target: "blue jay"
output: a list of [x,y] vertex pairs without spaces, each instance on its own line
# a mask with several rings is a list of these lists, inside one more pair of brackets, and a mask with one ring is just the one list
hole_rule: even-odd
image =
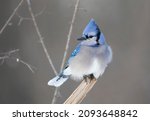
[[103,34],[100,30],[98,26],[95,22],[92,18],[85,28],[83,32],[82,37],[78,39],[80,42],[72,53],[69,58],[66,66],[62,72],[57,76],[52,79],[48,82],[48,85],[57,87],[61,86],[70,76],[73,80],[81,80],[85,78],[86,77],[97,78],[104,73],[105,69],[112,59],[112,51],[110,46],[106,43],[105,38]]

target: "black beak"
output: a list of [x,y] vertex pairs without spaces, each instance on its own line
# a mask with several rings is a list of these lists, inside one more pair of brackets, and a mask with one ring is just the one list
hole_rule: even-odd
[[82,41],[87,39],[85,37],[81,37],[76,40]]

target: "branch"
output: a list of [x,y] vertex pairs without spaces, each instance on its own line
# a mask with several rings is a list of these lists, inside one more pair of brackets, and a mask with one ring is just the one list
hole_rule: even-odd
[[81,83],[70,96],[64,103],[65,104],[78,104],[82,102],[82,101],[86,96],[91,89],[92,89],[96,82],[96,79],[89,80],[91,79],[87,78],[86,82],[84,79]]
[[61,66],[61,72],[63,68],[63,67],[65,63],[66,58],[69,47],[70,40],[72,32],[73,26],[75,19],[77,11],[79,5],[79,1],[81,0],[77,0],[75,6],[73,15],[70,26],[69,31],[67,38],[67,41],[64,54]]
[[0,55],[2,55],[4,56],[0,56],[0,61],[1,61],[0,65],[2,65],[5,61],[7,59],[12,59],[16,61],[18,64],[20,62],[21,63],[28,67],[29,70],[33,73],[34,73],[34,69],[37,69],[35,67],[22,60],[17,57],[16,57],[12,55],[16,53],[20,50],[18,49],[14,49],[16,50],[12,50],[8,52],[0,53]]
[[13,12],[8,19],[0,31],[0,34],[2,34],[2,33],[9,23],[19,8],[22,4],[24,0],[21,0],[17,7],[15,8]]
[[60,91],[60,87],[56,87],[54,93],[52,101],[52,104],[55,104],[57,100],[57,98],[61,96]]
[[[32,22],[32,18],[30,17],[24,17],[18,14],[20,13],[16,12],[16,14],[19,18],[18,26],[21,25],[22,22],[26,20],[31,20]],[[43,14],[46,8],[45,6],[40,12],[35,14],[34,16],[35,18]]]
[[44,51],[47,58],[49,62],[49,63],[53,70],[55,74],[56,76],[57,74],[57,72],[52,62],[50,55],[49,55],[46,47],[44,43],[43,38],[39,30],[36,20],[31,7],[31,1],[30,0],[26,0],[28,5],[29,12],[30,12],[33,23],[37,33],[40,40],[40,42]]
[[22,60],[18,58],[16,58],[16,62],[19,62],[23,64],[28,67],[28,68],[32,73],[36,73],[34,71],[34,69],[37,69],[35,67]]
[[[61,66],[60,71],[61,72],[65,63],[66,58],[69,47],[70,40],[73,28],[73,26],[76,16],[77,10],[79,5],[79,1],[81,0],[76,0],[76,2],[73,14],[70,26],[68,36],[67,37],[67,41],[64,54]],[[54,95],[52,100],[52,104],[56,103],[56,101],[59,94],[60,96],[59,87],[56,87],[55,90]]]

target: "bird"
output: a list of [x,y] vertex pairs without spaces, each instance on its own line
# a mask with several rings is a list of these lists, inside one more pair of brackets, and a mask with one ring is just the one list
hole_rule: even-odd
[[61,72],[55,77],[48,82],[48,85],[56,87],[59,87],[70,78],[76,81],[79,81],[84,79],[88,77],[98,79],[104,72],[109,63],[112,61],[112,57],[113,55],[111,47],[108,45],[105,39],[104,35],[101,31],[99,27],[96,23],[94,19],[92,18],[86,26],[85,29],[84,29],[81,37],[77,39],[79,42],[74,50],[71,54],[69,58],[63,71]]

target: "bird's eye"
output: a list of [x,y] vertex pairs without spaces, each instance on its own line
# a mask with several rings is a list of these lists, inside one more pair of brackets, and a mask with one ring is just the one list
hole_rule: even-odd
[[87,38],[92,38],[94,36],[91,35]]

